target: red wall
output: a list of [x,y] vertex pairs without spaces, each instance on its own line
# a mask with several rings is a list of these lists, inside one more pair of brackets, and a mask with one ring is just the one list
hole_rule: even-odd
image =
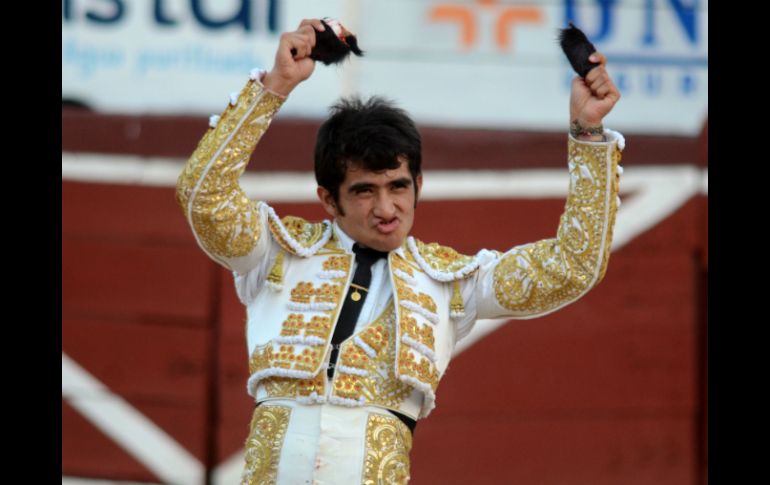
[[[613,254],[604,282],[578,302],[544,318],[510,322],[454,359],[438,390],[437,410],[416,429],[412,457],[412,483],[623,484],[705,484],[705,358],[707,255],[707,197],[699,196]],[[165,430],[211,469],[243,446],[253,405],[245,390],[247,367],[243,310],[235,296],[231,275],[208,260],[199,250],[175,202],[172,188],[92,184],[62,181],[63,352]],[[564,200],[422,201],[414,233],[423,240],[437,240],[470,254],[482,247],[500,249],[554,235]],[[155,481],[159,480],[63,400],[62,463],[64,475]],[[278,213],[323,218],[323,212],[314,204],[274,204]]]

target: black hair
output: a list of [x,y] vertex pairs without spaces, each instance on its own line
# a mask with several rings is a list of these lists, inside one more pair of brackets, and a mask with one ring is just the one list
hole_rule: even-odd
[[337,209],[343,214],[339,205],[339,188],[344,180],[349,166],[360,167],[373,172],[396,169],[401,165],[401,158],[406,159],[413,182],[415,193],[417,193],[417,178],[421,173],[421,137],[414,123],[405,111],[394,106],[393,102],[378,96],[374,96],[365,101],[356,96],[348,98],[342,98],[330,108],[330,117],[319,127],[315,149],[315,174],[318,185],[328,190],[337,204]]

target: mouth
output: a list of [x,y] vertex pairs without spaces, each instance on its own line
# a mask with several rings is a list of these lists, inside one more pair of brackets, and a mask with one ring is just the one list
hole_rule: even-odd
[[400,224],[399,218],[394,218],[388,221],[380,220],[376,225],[376,229],[382,234],[389,234],[393,232],[397,229]]

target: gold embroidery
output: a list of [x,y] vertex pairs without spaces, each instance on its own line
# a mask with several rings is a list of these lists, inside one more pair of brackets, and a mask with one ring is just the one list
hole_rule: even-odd
[[399,363],[399,374],[411,376],[416,379],[431,386],[434,392],[437,388],[439,381],[439,377],[438,372],[434,364],[429,361],[426,357],[420,357],[419,362],[415,360],[414,353],[407,347],[402,345],[400,348]]
[[408,310],[402,309],[400,322],[402,335],[405,334],[414,340],[426,346],[435,352],[434,343],[435,343],[432,328],[428,325],[419,325],[416,320]]
[[410,479],[410,463],[409,456],[412,446],[412,437],[408,428],[398,418],[373,413],[368,416],[366,431],[366,441],[365,458],[362,485],[378,485],[407,484]]
[[415,293],[413,289],[401,281],[402,280],[396,279],[396,291],[399,301],[407,300],[419,305],[433,313],[437,313],[437,306],[434,300],[427,294],[421,292]]
[[[594,285],[601,280],[608,264],[611,240],[616,211],[617,181],[613,179],[621,152],[613,153],[612,173],[608,173],[605,164],[607,147],[597,145],[577,143],[570,139],[569,147],[571,182],[565,210],[561,217],[556,238],[539,241],[514,248],[499,261],[494,271],[494,287],[497,300],[506,309],[527,314],[541,313],[575,299],[589,288],[598,264],[599,276]],[[607,183],[611,183],[611,190],[607,200],[605,193]],[[609,201],[609,208],[605,207],[605,200]],[[605,210],[609,214],[605,220]]]
[[[398,269],[413,277],[414,275],[414,269],[419,269],[419,267],[414,266],[407,261],[403,259],[400,256],[396,255],[392,257],[391,256],[390,260],[394,270]],[[408,256],[411,256],[411,252],[405,251]]]
[[[249,373],[253,374],[258,371],[271,368],[275,368],[290,369],[307,372],[311,372],[315,370],[323,357],[322,346],[286,345],[280,345],[278,352],[273,350],[273,344],[269,343],[262,347],[257,347],[249,358]],[[295,352],[298,349],[302,349],[300,353]]]
[[316,336],[325,339],[331,330],[331,322],[329,317],[316,315],[311,318],[310,322],[304,322],[304,314],[291,313],[283,323],[280,336],[298,336],[304,334],[304,336]]
[[453,283],[453,293],[450,302],[450,311],[457,313],[464,313],[464,304],[461,293],[460,288],[460,284],[456,279]]
[[323,262],[323,270],[328,271],[343,271],[347,273],[350,268],[350,258],[343,256],[331,256]]
[[[297,303],[306,304],[310,303],[313,297],[315,302],[337,303],[341,300],[343,283],[336,284],[324,283],[318,288],[315,288],[312,282],[299,282],[291,291],[290,301]],[[339,281],[344,282],[345,277],[341,278],[335,278],[335,281]]]
[[289,422],[291,408],[285,406],[269,405],[262,404],[255,409],[250,425],[250,432],[245,445],[245,466],[241,478],[241,485],[252,485],[275,484],[276,480],[281,451]]
[[460,270],[470,264],[474,261],[474,257],[461,254],[450,247],[440,245],[436,243],[427,244],[415,239],[416,246],[420,255],[432,269],[444,272],[454,272]]
[[[281,219],[281,223],[291,239],[302,247],[309,248],[321,240],[324,234],[326,225],[322,222],[314,223],[309,222],[302,218],[294,216],[286,216]],[[274,220],[271,217],[268,222],[268,226],[275,239],[284,249],[292,254],[297,254],[296,250],[287,242],[285,234]]]
[[325,395],[325,385],[326,383],[325,372],[319,372],[314,378],[308,379],[301,379],[277,377],[271,377],[260,381],[265,387],[268,397],[286,397],[309,396],[314,392],[319,396]]
[[[282,99],[266,91],[257,82],[249,82],[242,91],[237,104],[226,108],[215,128],[208,131],[202,138],[177,181],[176,198],[186,217],[190,216],[190,222],[202,245],[213,255],[227,258],[245,256],[253,249],[260,236],[259,222],[260,218],[256,203],[248,198],[239,185],[239,180],[257,143],[267,129],[273,117],[283,103]],[[188,206],[192,197],[192,212],[188,215]]]
[[267,277],[267,281],[277,285],[281,285],[283,281],[283,275],[284,253],[280,250],[276,256],[275,261],[269,274]]
[[314,285],[310,282],[299,282],[291,291],[290,299],[292,302],[303,303],[309,303],[311,298],[315,293]]
[[340,354],[339,363],[344,366],[366,370],[365,377],[336,371],[334,375],[333,393],[340,397],[356,400],[363,398],[367,404],[373,404],[398,409],[412,392],[411,386],[400,381],[395,374],[395,308],[390,302],[383,313],[371,324],[355,335],[375,351],[375,357],[371,357],[355,343],[355,338],[351,338],[343,343]]

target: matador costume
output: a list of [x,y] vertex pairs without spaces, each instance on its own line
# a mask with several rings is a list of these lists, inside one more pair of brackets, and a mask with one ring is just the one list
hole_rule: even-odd
[[371,286],[352,335],[336,347],[337,359],[331,379],[327,373],[333,348],[331,338],[357,264],[350,239],[334,221],[310,222],[294,216],[279,217],[267,203],[250,200],[238,183],[252,152],[286,98],[267,90],[261,83],[264,71],[253,71],[243,91],[233,95],[222,115],[214,118],[178,180],[177,199],[201,248],[215,261],[233,271],[237,294],[247,310],[246,334],[249,372],[247,391],[257,402],[246,443],[242,483],[392,484],[408,482],[412,433],[408,424],[426,418],[435,407],[437,389],[458,341],[468,335],[477,319],[500,318],[527,319],[547,314],[578,300],[603,278],[608,264],[613,227],[618,204],[618,164],[624,141],[620,134],[606,129],[607,142],[584,142],[568,137],[569,192],[556,237],[514,247],[506,252],[483,250],[474,255],[463,255],[449,247],[408,237],[402,245],[372,266]]

